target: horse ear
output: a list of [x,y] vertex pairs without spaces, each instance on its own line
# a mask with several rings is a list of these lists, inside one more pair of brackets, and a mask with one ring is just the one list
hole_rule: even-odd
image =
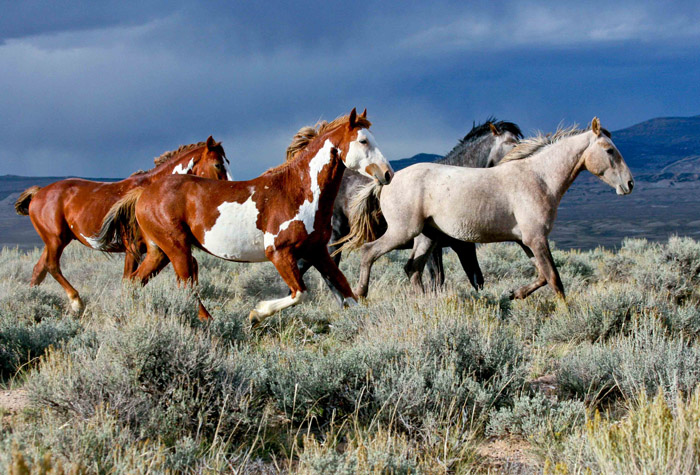
[[349,116],[349,127],[351,130],[355,128],[357,124],[357,120],[356,122],[357,117],[356,108],[353,108]]
[[601,128],[600,121],[596,116],[592,120],[591,125],[591,129],[596,136],[600,136],[601,132]]
[[499,136],[501,133],[495,125],[491,122],[489,122],[489,127],[491,131],[494,136]]
[[216,146],[217,145],[212,136],[210,135],[207,139],[206,144],[207,148],[209,151],[213,150]]
[[365,108],[360,116],[360,117],[365,118],[366,118],[367,114],[367,109]]

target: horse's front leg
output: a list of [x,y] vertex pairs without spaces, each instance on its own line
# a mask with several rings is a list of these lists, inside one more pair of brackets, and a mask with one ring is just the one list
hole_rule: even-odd
[[527,242],[519,243],[531,259],[533,259],[538,271],[538,279],[531,284],[521,287],[515,291],[513,298],[522,299],[526,297],[536,290],[548,283],[559,297],[565,298],[563,284],[554,263],[546,237],[538,237]]
[[318,270],[333,292],[341,307],[348,306],[352,306],[357,304],[357,300],[346,278],[330,255],[325,247],[315,251],[312,260],[314,267]]
[[281,249],[267,253],[267,257],[273,264],[285,282],[291,290],[291,294],[283,298],[259,302],[249,315],[250,325],[254,327],[260,324],[264,319],[281,310],[300,303],[306,290],[298,264],[297,260],[288,249]]

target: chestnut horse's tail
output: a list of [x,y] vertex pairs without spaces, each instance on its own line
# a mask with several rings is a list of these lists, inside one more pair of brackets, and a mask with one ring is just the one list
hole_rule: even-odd
[[94,238],[97,242],[100,250],[107,251],[121,251],[125,250],[138,254],[137,244],[140,237],[140,229],[136,220],[135,211],[137,202],[143,192],[143,188],[134,188],[125,194],[125,196],[115,203],[104,217],[100,231]]
[[381,210],[379,201],[382,185],[375,181],[373,181],[361,189],[350,204],[350,233],[331,245],[343,245],[332,254],[335,255],[339,253],[356,249],[366,242],[368,242],[376,240],[384,225],[384,221]]
[[19,197],[16,201],[14,206],[17,214],[25,216],[29,215],[29,206],[30,202],[33,197],[42,187],[36,186],[32,186],[21,193]]

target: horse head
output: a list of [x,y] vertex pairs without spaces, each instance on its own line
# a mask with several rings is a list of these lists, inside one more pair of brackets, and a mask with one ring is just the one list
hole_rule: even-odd
[[229,161],[226,157],[225,152],[220,142],[216,142],[211,135],[209,136],[204,147],[202,147],[200,155],[196,156],[191,170],[191,174],[206,178],[221,180],[233,180],[227,165]]
[[341,158],[346,167],[368,177],[376,180],[383,185],[389,184],[394,174],[393,169],[378,147],[375,138],[369,130],[370,123],[366,118],[366,109],[358,116],[354,107],[349,116],[348,126],[344,131],[342,142],[345,146],[341,146]]
[[[491,134],[492,142],[486,164],[486,168],[492,167],[498,164],[502,158],[516,146],[522,137],[522,134],[515,124],[500,122],[502,123],[489,121],[488,124]],[[509,127],[510,124],[514,127]]]
[[592,121],[590,133],[591,137],[589,146],[585,149],[582,155],[583,164],[588,171],[597,176],[604,182],[616,190],[618,195],[625,195],[631,193],[634,185],[634,182],[632,174],[619,151],[612,140],[610,132],[602,128],[598,118],[594,117]]

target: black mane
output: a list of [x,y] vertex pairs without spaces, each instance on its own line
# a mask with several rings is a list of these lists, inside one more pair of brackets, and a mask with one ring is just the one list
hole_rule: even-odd
[[472,128],[463,139],[459,140],[461,144],[475,140],[490,132],[491,134],[490,124],[493,124],[499,132],[510,132],[518,138],[520,139],[524,137],[521,130],[514,122],[499,121],[494,117],[492,116],[487,118],[484,122],[478,125],[474,124]]

